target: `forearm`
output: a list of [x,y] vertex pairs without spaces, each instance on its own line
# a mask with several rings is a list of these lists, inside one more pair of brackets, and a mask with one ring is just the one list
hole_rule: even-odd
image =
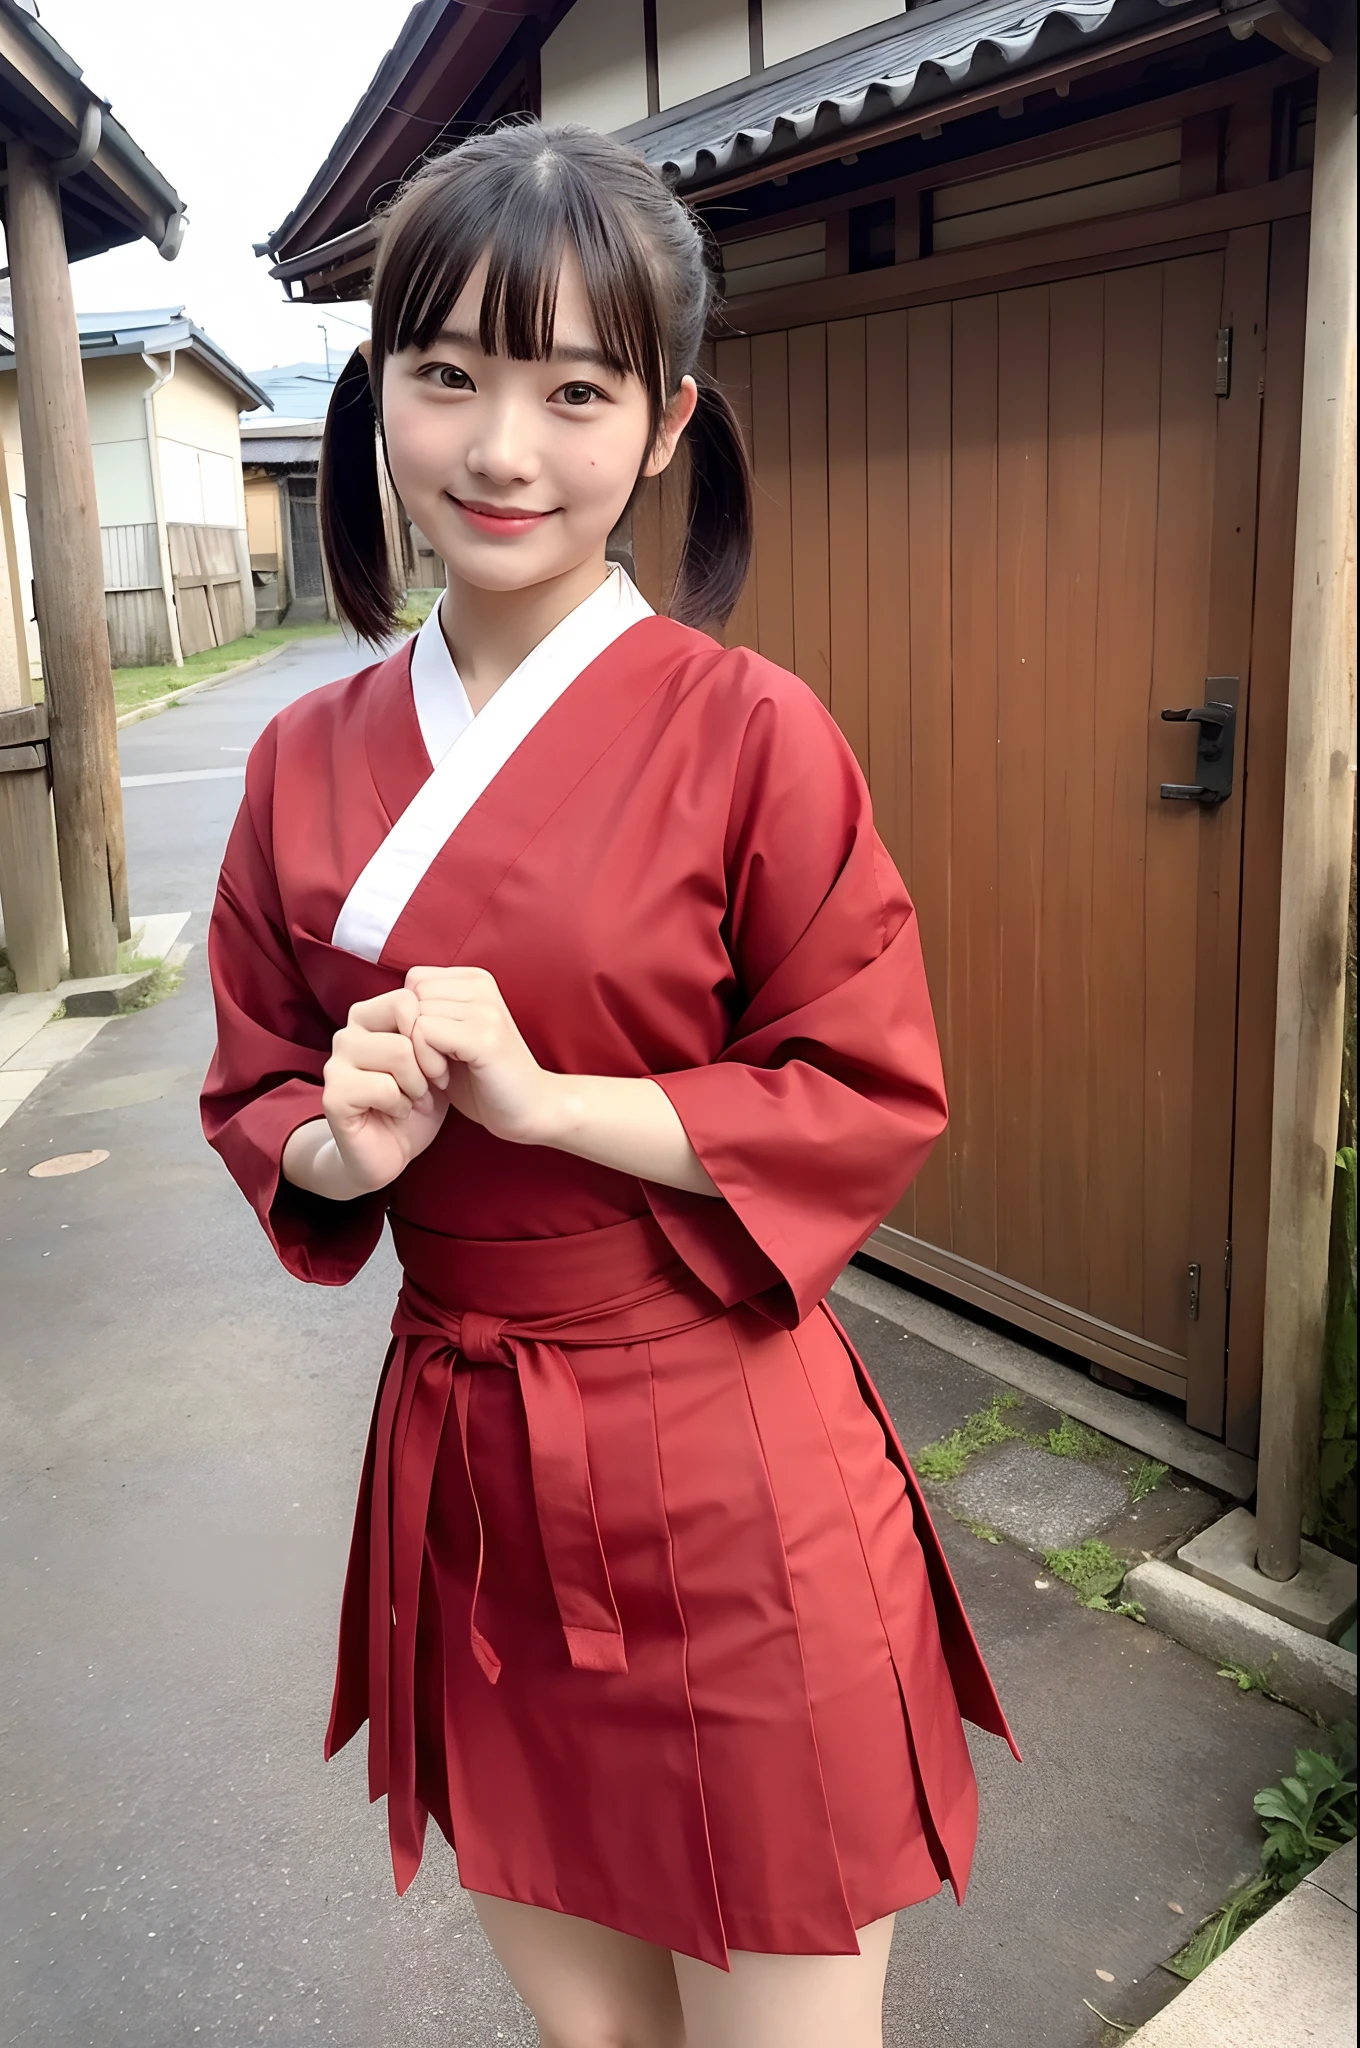
[[285,1144],[281,1164],[282,1176],[290,1184],[327,1199],[339,1202],[354,1200],[365,1191],[351,1181],[337,1148],[328,1122],[322,1118],[300,1126],[292,1132]]
[[679,1116],[663,1089],[654,1080],[606,1076],[551,1075],[548,1128],[538,1142],[657,1184],[714,1197],[721,1193],[696,1155]]

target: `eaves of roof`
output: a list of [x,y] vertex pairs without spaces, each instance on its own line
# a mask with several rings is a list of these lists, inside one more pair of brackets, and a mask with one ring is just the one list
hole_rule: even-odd
[[1087,50],[1183,22],[1208,30],[1278,13],[1274,0],[1216,0],[1196,8],[1194,0],[964,0],[929,0],[892,24],[883,23],[619,131],[679,189],[694,191],[768,162],[771,175],[782,157],[804,157],[808,149],[909,114],[922,116],[987,87],[1021,86],[1027,70],[1060,68]]
[[255,251],[282,260],[362,225],[376,201],[390,197],[440,131],[453,122],[512,39],[524,19],[546,11],[551,0],[416,0],[398,37],[297,204]]
[[[161,355],[173,352],[191,355],[229,387],[240,401],[239,409],[273,408],[270,398],[178,307],[133,313],[87,313],[76,316],[83,362],[144,354]],[[0,322],[0,372],[14,368],[13,328]]]
[[[169,259],[178,252],[185,206],[172,185],[152,163],[85,80],[80,67],[37,20],[13,0],[0,0],[0,136],[31,142],[55,158],[85,158],[62,183],[64,225],[69,255],[73,261],[146,237]],[[93,144],[87,157],[82,144]]]

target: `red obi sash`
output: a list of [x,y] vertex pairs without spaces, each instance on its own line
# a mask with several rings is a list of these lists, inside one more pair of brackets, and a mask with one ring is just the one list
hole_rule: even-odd
[[477,1623],[485,1538],[468,1451],[471,1380],[475,1371],[502,1369],[515,1372],[524,1406],[537,1516],[547,1565],[571,1664],[581,1670],[627,1672],[626,1649],[595,1513],[581,1394],[568,1356],[572,1347],[612,1347],[669,1336],[720,1317],[725,1310],[682,1264],[652,1218],[647,1215],[571,1237],[500,1241],[454,1239],[393,1218],[394,1240],[406,1276],[392,1324],[394,1339],[373,1419],[342,1611],[340,1665],[325,1754],[334,1755],[368,1715],[370,1798],[387,1795],[390,1840],[398,1892],[409,1886],[421,1859],[426,1816],[416,1794],[414,1685],[420,1579],[435,1463],[451,1405],[456,1417],[477,1521],[478,1556],[471,1616],[471,1651],[490,1683],[499,1677],[501,1659]]

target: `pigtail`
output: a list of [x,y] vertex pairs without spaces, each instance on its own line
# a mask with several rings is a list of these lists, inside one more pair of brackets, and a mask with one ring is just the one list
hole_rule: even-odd
[[693,373],[698,387],[698,403],[685,435],[689,461],[689,500],[686,533],[678,566],[671,612],[680,622],[695,625],[724,624],[737,603],[749,570],[753,536],[752,483],[749,462],[738,421],[723,390],[706,371],[697,366]]
[[332,391],[324,427],[318,493],[322,544],[338,611],[363,641],[378,645],[393,635],[404,594],[393,581],[378,471],[378,420],[368,362],[356,348]]

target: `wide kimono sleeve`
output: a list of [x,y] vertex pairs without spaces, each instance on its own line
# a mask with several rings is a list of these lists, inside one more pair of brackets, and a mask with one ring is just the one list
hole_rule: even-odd
[[302,974],[291,945],[275,867],[273,801],[275,734],[271,726],[251,753],[242,805],[228,842],[209,930],[208,949],[219,1039],[201,1096],[202,1129],[254,1209],[283,1265],[297,1278],[326,1285],[344,1285],[364,1265],[381,1236],[387,1206],[383,1192],[344,1203],[325,1200],[282,1180],[281,1161],[287,1139],[295,1129],[321,1116],[322,1072],[330,1052],[334,1027]]
[[915,914],[904,885],[874,828],[869,792],[850,747],[807,686],[761,663],[772,684],[749,708],[733,782],[726,844],[727,944],[735,978],[736,1017],[728,1043],[713,1064],[656,1075],[723,1200],[645,1183],[650,1208],[685,1263],[728,1306],[743,1298],[786,1327],[802,1320],[911,1184],[948,1120],[943,1078]]

